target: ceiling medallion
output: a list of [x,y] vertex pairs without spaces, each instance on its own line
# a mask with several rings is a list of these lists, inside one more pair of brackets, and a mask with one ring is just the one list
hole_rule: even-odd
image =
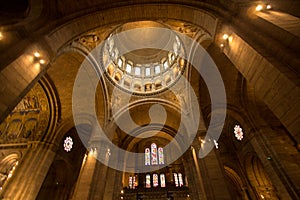
[[66,137],[66,139],[64,141],[64,149],[66,152],[70,152],[72,149],[73,145],[73,141],[71,137]]

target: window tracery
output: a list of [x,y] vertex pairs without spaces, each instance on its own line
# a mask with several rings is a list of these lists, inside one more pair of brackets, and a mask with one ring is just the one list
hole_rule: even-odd
[[243,138],[243,134],[244,136],[242,128],[241,129],[240,125],[235,125],[234,130],[235,137],[238,138],[236,139],[241,141]]
[[[157,148],[157,147],[156,143],[152,143],[151,146],[151,154],[149,148],[145,148],[145,164],[146,166],[155,165],[163,165],[164,163],[164,155],[163,148],[161,147]],[[150,161],[151,159],[151,163]]]

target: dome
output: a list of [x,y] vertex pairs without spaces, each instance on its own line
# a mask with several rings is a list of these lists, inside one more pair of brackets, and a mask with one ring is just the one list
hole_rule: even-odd
[[[105,73],[110,81],[119,88],[128,92],[139,95],[148,95],[164,91],[165,90],[176,82],[184,71],[185,67],[185,62],[182,55],[184,54],[184,48],[177,34],[170,29],[161,32],[150,28],[167,28],[167,27],[159,23],[151,21],[143,21],[141,22],[130,22],[118,27],[109,35],[104,44],[101,57]],[[158,44],[162,47],[161,49],[147,48],[143,47],[156,46],[152,44]],[[128,34],[120,35],[121,32],[135,29]],[[173,49],[169,51],[164,49]]]

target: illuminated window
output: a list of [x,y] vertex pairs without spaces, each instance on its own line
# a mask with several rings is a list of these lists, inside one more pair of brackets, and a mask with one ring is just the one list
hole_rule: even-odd
[[133,187],[133,177],[131,175],[129,178],[129,188],[132,189]]
[[170,66],[168,66],[168,62],[166,60],[163,64],[165,70],[166,69]]
[[162,187],[166,187],[165,180],[165,175],[164,174],[160,174],[160,186]]
[[153,174],[153,187],[157,187],[159,185],[158,182],[158,175],[157,174]]
[[131,73],[132,67],[131,65],[127,63],[126,66],[126,72]]
[[118,65],[121,69],[123,65],[123,62],[121,58],[119,58],[118,61]]
[[132,188],[134,189],[136,186],[136,176],[133,176],[132,181]]
[[164,164],[164,159],[163,148],[161,147],[158,148],[159,164]]
[[139,67],[135,67],[135,75],[139,75],[137,76],[141,75],[141,68]]
[[151,183],[150,174],[147,174],[146,177],[146,188],[151,188]]
[[66,137],[66,139],[64,141],[64,150],[67,152],[71,151],[71,150],[73,146],[73,141],[71,137]]
[[[154,143],[152,143],[151,146],[151,151],[149,148],[145,148],[145,164],[146,166],[153,165],[163,165],[164,163],[164,155],[163,148],[161,147],[157,148],[157,145]],[[151,163],[150,161],[151,159]]]
[[243,133],[242,129],[239,125],[235,125],[234,130],[235,136],[237,139],[238,140],[242,140],[243,138]]
[[151,153],[152,161],[152,165],[157,165],[158,164],[157,155],[157,147],[155,143],[152,143],[151,146]]
[[179,187],[182,187],[183,185],[183,178],[181,173],[178,173]]
[[151,149],[147,148],[145,150],[145,165],[150,165],[150,150]]
[[174,173],[174,179],[176,188],[177,187],[179,186],[178,176],[177,173]]
[[150,74],[151,70],[150,68],[146,68],[145,71],[145,76],[150,76],[151,72]]
[[160,66],[158,65],[156,65],[154,69],[155,70],[155,74],[161,73],[160,72]]

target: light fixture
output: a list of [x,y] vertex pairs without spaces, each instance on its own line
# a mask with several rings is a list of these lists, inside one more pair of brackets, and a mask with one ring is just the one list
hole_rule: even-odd
[[41,59],[39,62],[41,63],[39,64],[43,64],[42,65],[46,63],[45,60]]
[[2,40],[3,36],[1,31],[0,34],[0,40]]
[[40,53],[39,52],[35,52],[34,55],[36,58],[40,57]]
[[224,46],[223,42],[221,45],[220,43],[220,47],[223,48]]
[[124,190],[121,190],[121,194],[124,194]]
[[270,10],[272,7],[270,4],[266,4],[266,9]]
[[260,4],[256,6],[256,11],[261,11],[263,8],[264,7]]
[[227,40],[229,36],[228,34],[223,34],[222,38],[225,40]]

